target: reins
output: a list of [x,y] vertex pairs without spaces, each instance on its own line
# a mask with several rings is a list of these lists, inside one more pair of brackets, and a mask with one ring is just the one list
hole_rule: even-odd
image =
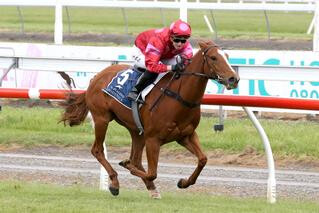
[[178,75],[183,76],[192,76],[190,75],[194,76],[201,77],[203,78],[215,80],[216,78],[208,76],[207,74],[194,72],[185,72],[187,73],[183,72],[178,72]]

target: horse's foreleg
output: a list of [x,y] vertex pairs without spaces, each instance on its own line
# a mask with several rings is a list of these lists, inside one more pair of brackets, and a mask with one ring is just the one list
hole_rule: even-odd
[[177,185],[178,185],[179,188],[186,188],[191,185],[195,184],[196,181],[199,175],[206,164],[207,162],[207,158],[202,151],[200,147],[199,140],[197,133],[194,130],[194,132],[191,136],[187,137],[180,141],[178,141],[178,143],[185,147],[188,150],[192,153],[198,158],[198,162],[197,166],[195,170],[192,174],[188,179],[180,179]]
[[160,147],[160,142],[158,139],[152,138],[148,138],[150,139],[146,139],[146,153],[148,164],[148,169],[147,173],[146,178],[147,179],[151,181],[155,180],[157,177],[157,171],[159,155]]
[[142,153],[143,149],[139,149],[139,148],[136,149],[141,151],[136,151],[135,152],[136,148],[132,143],[132,147],[130,160],[125,160],[119,163],[119,164],[125,168],[127,168],[131,173],[132,174],[141,177],[145,185],[149,192],[151,198],[158,199],[162,198],[161,197],[160,193],[157,189],[153,181],[151,181],[145,178],[146,176],[146,172],[143,166],[142,165]]
[[109,183],[109,188],[110,192],[114,195],[118,195],[119,193],[119,184],[117,176],[118,176],[117,172],[113,169],[109,162],[106,159],[104,153],[103,143],[105,138],[106,132],[108,125],[109,119],[107,119],[103,116],[94,116],[92,113],[95,126],[95,140],[91,150],[92,155],[96,158],[105,169],[107,172],[111,181],[110,185]]
[[[136,132],[131,132],[132,141],[131,154],[130,159],[130,163],[138,169],[144,172],[145,174],[145,170],[142,164],[142,158],[143,150],[145,145],[145,141],[143,136],[140,136],[135,133]],[[155,185],[153,181],[150,181],[145,178],[141,178],[143,181],[150,194],[150,197],[157,199],[160,199],[161,197],[159,191],[157,190]]]
[[139,169],[132,164],[130,160],[124,161],[121,162],[120,165],[130,170],[131,174],[132,174],[148,181],[152,181],[156,179],[157,175],[157,168],[159,153],[160,148],[160,144],[158,140],[152,139],[148,139],[146,142],[146,152],[148,163],[148,169],[147,174],[144,170]]

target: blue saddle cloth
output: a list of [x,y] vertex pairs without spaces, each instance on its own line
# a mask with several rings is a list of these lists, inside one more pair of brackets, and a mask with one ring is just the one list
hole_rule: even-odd
[[135,70],[129,69],[118,72],[117,74],[107,86],[106,88],[102,89],[102,91],[108,94],[114,98],[126,107],[131,109],[132,101],[127,98],[128,93],[130,92],[132,88],[136,83],[139,77],[141,76],[142,72]]

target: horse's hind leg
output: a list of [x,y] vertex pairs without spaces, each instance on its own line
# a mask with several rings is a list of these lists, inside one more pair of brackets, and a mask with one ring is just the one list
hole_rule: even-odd
[[109,162],[105,159],[103,144],[105,137],[108,125],[111,119],[111,115],[107,112],[106,115],[102,115],[95,113],[91,112],[94,121],[95,127],[94,126],[95,132],[95,140],[91,150],[92,155],[95,156],[95,157],[106,170],[108,174],[111,181],[109,185],[109,189],[113,196],[114,195],[118,195],[119,193],[119,182],[117,176],[118,176],[117,172],[113,169]]
[[192,135],[184,138],[183,140],[177,142],[183,146],[196,156],[198,158],[198,162],[197,166],[195,170],[188,179],[180,179],[177,185],[178,185],[179,188],[186,188],[191,185],[195,184],[196,181],[199,175],[206,164],[207,162],[207,158],[202,151],[200,147],[199,140],[199,139],[196,132],[194,131]]
[[[131,151],[130,160],[125,160],[121,162],[120,161],[120,165],[130,170],[131,169],[135,167],[136,168],[141,171],[145,172],[145,170],[142,164],[142,158],[143,150],[145,145],[145,141],[143,136],[141,136],[134,132],[130,132],[132,140]],[[141,177],[144,183],[150,194],[150,197],[157,199],[161,198],[159,191],[157,190],[155,185],[153,181],[148,180],[145,178]]]

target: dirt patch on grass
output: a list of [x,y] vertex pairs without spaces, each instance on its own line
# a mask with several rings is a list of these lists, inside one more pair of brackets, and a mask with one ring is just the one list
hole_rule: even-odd
[[[222,150],[204,151],[208,158],[207,165],[214,166],[222,166],[258,168],[268,168],[266,156],[264,154],[258,153],[253,147],[247,147],[244,151],[237,153],[228,153]],[[78,146],[66,147],[49,145],[51,146],[44,146],[24,147],[17,145],[0,145],[0,152],[22,153],[38,155],[57,156],[62,156],[69,157],[70,155],[79,157],[80,158],[91,156],[90,147],[84,146]],[[275,156],[275,165],[276,169],[307,171],[312,171],[319,172],[319,159],[315,159],[310,157],[295,158],[291,156]],[[163,147],[160,152],[159,163],[173,163],[193,165],[197,165],[197,160],[195,156],[186,150],[173,150]],[[107,146],[107,153],[109,158],[121,160],[128,159],[130,154],[130,147],[119,147]],[[145,150],[143,156],[143,161],[146,161]]]
[[[228,153],[222,150],[204,151],[208,158],[208,165],[215,166],[235,166],[257,168],[268,168],[266,156],[264,154],[258,153],[255,149],[251,147],[247,147],[244,151],[237,153]],[[319,159],[315,159],[311,157],[296,158],[292,156],[274,156],[275,165],[277,169],[286,169],[310,171],[319,171]],[[160,158],[160,162],[177,163],[183,163],[192,164],[196,165],[197,161],[194,155],[193,155],[186,150],[184,151],[174,151],[166,149],[161,149]]]

